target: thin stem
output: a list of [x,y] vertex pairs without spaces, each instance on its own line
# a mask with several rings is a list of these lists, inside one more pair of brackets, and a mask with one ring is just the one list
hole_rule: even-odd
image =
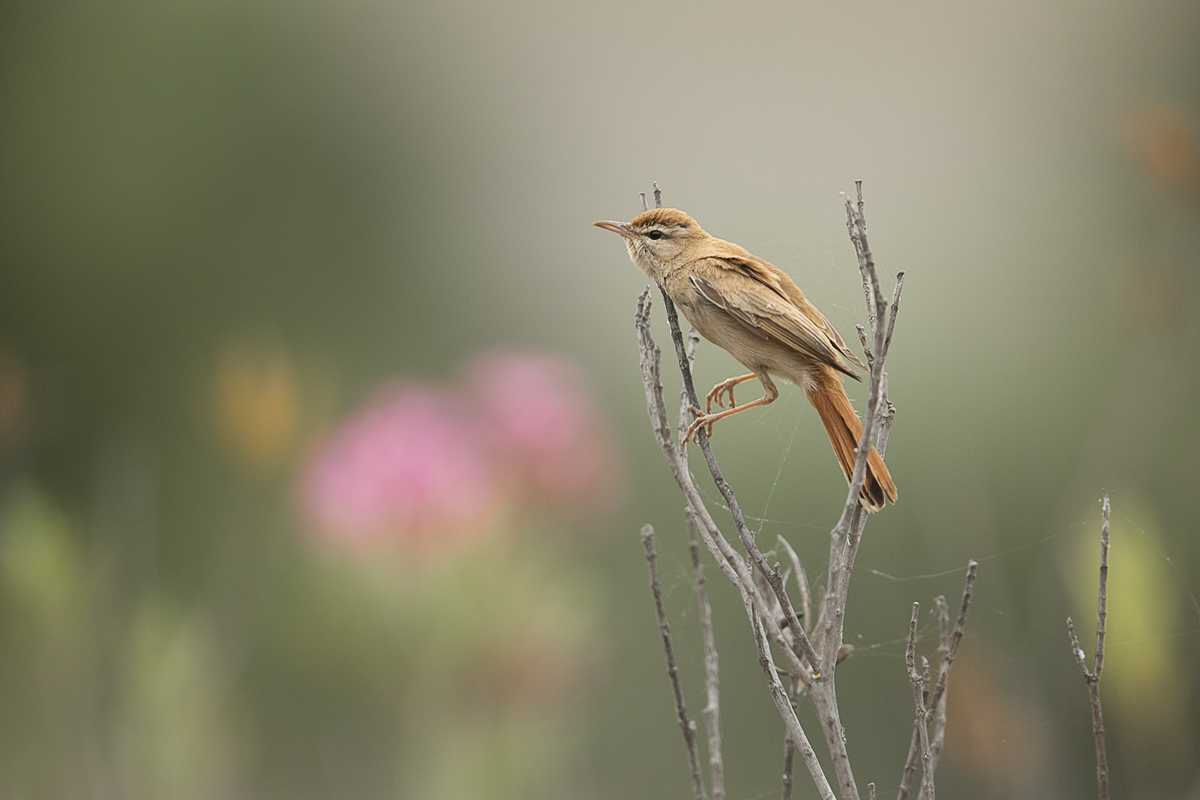
[[1086,657],[1078,641],[1071,618],[1066,619],[1074,656],[1087,685],[1092,712],[1093,736],[1095,744],[1097,764],[1098,795],[1101,800],[1109,800],[1109,776],[1106,751],[1106,741],[1099,686],[1102,671],[1106,629],[1110,502],[1108,495],[1104,491],[1102,501],[1101,554],[1097,620],[1097,641],[1093,669],[1089,671],[1086,664]]
[[888,353],[892,339],[896,317],[900,300],[905,272],[901,271],[897,274],[888,321],[886,336],[884,342],[882,352],[885,358]]
[[689,535],[689,548],[693,566],[694,582],[699,612],[699,618],[705,652],[706,704],[703,712],[708,740],[709,766],[713,800],[723,800],[725,794],[720,726],[718,657],[713,630],[711,609],[708,597],[706,579],[700,557],[697,531],[698,525],[689,509],[685,516]]
[[785,749],[784,768],[782,778],[782,783],[781,796],[782,800],[790,800],[794,781],[793,776],[793,766],[795,749],[790,737],[785,736]]
[[707,800],[702,777],[694,723],[689,720],[680,684],[670,636],[670,628],[667,622],[661,594],[661,586],[656,565],[657,558],[654,543],[654,531],[652,526],[648,524],[641,529],[641,538],[649,567],[651,587],[666,655],[669,676],[673,691],[678,720],[682,730],[688,755],[693,784],[693,792],[695,800]]
[[788,729],[788,734],[792,739],[815,783],[822,800],[835,800],[835,795],[825,776],[814,751],[796,717],[789,698],[779,679],[764,632],[761,621],[756,612],[752,611],[752,623],[756,648],[758,652],[759,662],[770,687],[772,698],[784,719]]
[[801,609],[798,613],[807,630],[811,628],[812,623],[811,600],[810,588],[806,573],[798,556],[788,541],[780,535],[776,537],[783,546],[791,562],[796,583],[800,594],[801,604]]
[[[906,661],[910,683],[912,684],[916,711],[916,720],[921,756],[925,779],[929,776],[932,759],[928,738],[927,711],[925,700],[925,688],[922,676],[915,668],[915,643],[919,609],[919,603],[913,602],[910,628],[906,652]],[[933,786],[931,781],[923,780],[921,795],[933,798]]]
[[[963,637],[968,612],[973,593],[973,587],[977,573],[978,563],[970,559],[959,612],[953,632],[949,638],[945,656],[940,658],[939,677],[929,698],[928,706],[937,709],[943,702],[947,688],[950,673],[959,644]],[[919,725],[915,723],[905,764],[896,800],[905,800],[909,793],[920,746],[920,736]],[[931,761],[929,773],[931,781],[936,767],[936,761]]]
[[[931,744],[932,757],[931,772],[935,772],[944,746],[946,719],[947,693],[943,688],[939,701],[932,707],[934,729]],[[948,606],[944,596],[939,595],[935,600],[938,612],[938,620],[939,642],[938,650],[939,666],[939,680],[941,665],[945,664],[950,656],[950,631]]]

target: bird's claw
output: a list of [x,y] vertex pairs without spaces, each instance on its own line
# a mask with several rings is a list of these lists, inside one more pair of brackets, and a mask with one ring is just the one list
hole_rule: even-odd
[[702,413],[698,407],[694,406],[689,406],[688,410],[697,416],[690,425],[684,435],[681,442],[681,448],[685,447],[690,441],[694,441],[698,446],[700,445],[699,434],[699,430],[707,424],[707,435],[711,438],[716,415]]
[[711,407],[714,401],[720,408],[726,408],[723,399],[723,395],[728,394],[729,398],[729,402],[728,409],[734,409],[737,405],[734,396],[734,388],[739,381],[736,379],[731,379],[718,384],[708,393],[706,400],[706,409],[711,415]]

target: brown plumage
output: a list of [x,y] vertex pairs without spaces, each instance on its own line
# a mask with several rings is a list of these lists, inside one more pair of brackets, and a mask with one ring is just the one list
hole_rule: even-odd
[[[787,274],[735,244],[710,236],[688,215],[674,208],[648,210],[629,222],[603,221],[594,224],[623,236],[632,261],[662,287],[701,335],[729,352],[751,372],[717,384],[707,396],[707,412],[696,419],[688,433],[723,418],[746,409],[769,404],[779,396],[771,376],[783,378],[800,387],[819,414],[848,482],[851,476],[863,427],[843,388],[841,374],[861,381],[850,365],[865,369],[824,316],[814,307]],[[859,500],[868,511],[879,511],[887,499],[896,502],[897,490],[881,457],[873,446],[868,456],[867,477]],[[733,397],[734,386],[756,377],[765,389],[763,398],[738,406]],[[712,402],[723,408],[728,394],[729,409],[712,414]]]

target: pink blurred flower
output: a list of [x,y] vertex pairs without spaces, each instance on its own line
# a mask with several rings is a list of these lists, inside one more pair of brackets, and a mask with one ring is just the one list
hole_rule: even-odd
[[612,432],[588,392],[583,374],[571,363],[554,355],[497,351],[480,357],[469,370],[466,392],[402,382],[387,385],[362,409],[357,411],[316,444],[298,483],[299,505],[312,527],[337,544],[393,543],[418,554],[482,536],[497,528],[500,516],[520,502],[536,501],[566,509],[595,510],[622,496],[623,480]]
[[613,433],[593,399],[584,374],[574,364],[558,356],[542,353],[496,351],[480,356],[468,370],[468,380],[495,457],[509,469],[512,476],[532,497],[556,503],[588,506],[607,505],[621,494],[622,476]]
[[501,510],[503,499],[499,478],[478,435],[478,429],[459,396],[447,391],[420,385],[397,383],[385,386],[366,407],[347,420],[319,444],[299,483],[300,504],[308,517],[323,532],[345,543],[367,543],[389,540],[417,549],[480,536],[491,528]]

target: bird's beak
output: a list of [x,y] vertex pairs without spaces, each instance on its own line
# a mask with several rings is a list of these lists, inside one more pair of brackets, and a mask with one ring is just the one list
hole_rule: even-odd
[[592,223],[597,227],[614,232],[628,239],[632,239],[633,235],[628,229],[626,223],[617,221],[604,220]]

